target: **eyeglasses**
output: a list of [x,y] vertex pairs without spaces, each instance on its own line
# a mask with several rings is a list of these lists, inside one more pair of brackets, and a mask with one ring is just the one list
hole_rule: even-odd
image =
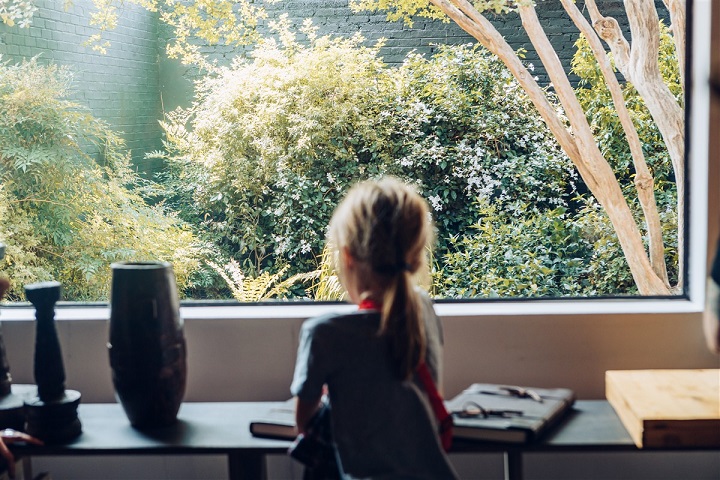
[[537,402],[542,403],[543,401],[542,397],[537,392],[533,390],[520,387],[513,387],[508,386],[504,387],[500,387],[500,390],[506,391],[510,395],[515,396],[519,398],[529,398]]
[[523,411],[517,410],[486,409],[477,403],[471,401],[465,403],[462,408],[463,409],[452,411],[451,414],[460,418],[475,418],[480,417],[485,418],[494,417],[507,418],[523,416]]
[[480,390],[467,392],[470,393],[493,395],[499,395],[512,396],[518,398],[529,398],[539,403],[543,403],[543,399],[540,394],[533,390],[520,387],[509,386],[498,387],[498,390],[492,391]]

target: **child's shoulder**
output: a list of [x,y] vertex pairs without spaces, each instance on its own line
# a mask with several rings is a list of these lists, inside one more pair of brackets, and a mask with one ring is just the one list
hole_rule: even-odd
[[[326,331],[345,330],[349,327],[356,326],[366,323],[363,320],[367,318],[373,323],[378,323],[370,318],[367,312],[353,311],[354,312],[336,313],[330,313],[315,317],[310,318],[305,321],[302,326],[303,330],[315,332],[320,331]],[[374,316],[380,316],[376,314]]]

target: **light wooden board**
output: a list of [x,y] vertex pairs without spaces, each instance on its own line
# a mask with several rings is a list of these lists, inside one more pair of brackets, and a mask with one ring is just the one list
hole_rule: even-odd
[[720,447],[720,369],[705,369],[679,370],[654,370],[606,371],[606,397],[615,410],[638,447],[650,447],[654,448],[688,446]]

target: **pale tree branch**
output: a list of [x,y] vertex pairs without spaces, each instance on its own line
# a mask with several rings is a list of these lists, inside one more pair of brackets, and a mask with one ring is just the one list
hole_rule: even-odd
[[626,106],[621,87],[615,75],[609,58],[592,26],[585,18],[572,0],[561,0],[562,5],[579,30],[585,37],[597,61],[611,95],[619,119],[627,138],[636,174],[635,181],[639,201],[642,207],[648,233],[650,259],[653,269],[669,288],[669,283],[665,259],[661,224],[654,192],[654,180],[645,160],[640,139]]
[[625,78],[629,78],[628,68],[630,56],[630,45],[625,38],[615,18],[602,16],[593,0],[586,0],[585,4],[588,9],[594,27],[599,37],[605,41],[610,47],[614,57],[615,65]]
[[602,184],[593,194],[603,206],[612,223],[636,284],[641,294],[669,294],[669,288],[652,268],[643,243],[641,234],[613,171],[598,147],[583,109],[576,96],[573,88],[555,51],[544,32],[533,6],[520,6],[518,10],[524,27],[550,78],[570,122],[583,159],[596,176],[604,180]]
[[[574,164],[588,187],[605,209],[616,230],[636,284],[641,294],[668,294],[668,288],[652,269],[637,226],[613,172],[599,151],[581,108],[571,111],[565,106],[576,136],[570,134],[543,92],[512,49],[491,23],[466,0],[429,0],[435,5],[442,9],[448,16],[489,50],[500,58],[524,89],[544,120]],[[539,36],[547,43],[536,49],[547,57],[542,60],[548,71],[554,70],[552,76],[558,77],[553,83],[562,90],[572,89],[555,53],[537,22],[541,35],[530,35],[537,40]],[[577,137],[577,129],[587,132]],[[537,20],[534,9],[529,6],[530,10]],[[572,98],[579,105],[573,91]],[[582,122],[578,123],[578,116],[582,117]],[[559,65],[560,76],[555,65]]]
[[686,32],[686,4],[685,0],[662,0],[670,14],[671,24],[675,46],[676,56],[678,60],[679,72],[682,88],[685,89],[685,66]]
[[659,69],[659,19],[653,0],[634,0],[625,2],[627,16],[629,23],[633,42],[630,48],[614,18],[602,17],[593,0],[585,0],[593,25],[600,37],[606,41],[612,52],[619,70],[635,88],[643,99],[665,142],[671,159],[675,176],[677,193],[679,279],[677,288],[682,289],[684,265],[684,178],[684,115],[683,110],[664,81]]

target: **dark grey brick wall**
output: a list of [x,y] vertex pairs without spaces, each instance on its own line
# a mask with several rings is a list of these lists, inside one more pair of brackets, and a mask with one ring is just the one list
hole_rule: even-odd
[[158,123],[162,116],[159,88],[157,16],[127,2],[121,7],[121,16],[116,29],[103,35],[111,42],[105,55],[82,45],[97,29],[88,25],[92,4],[90,0],[74,0],[69,8],[65,9],[61,0],[37,0],[37,11],[29,28],[9,27],[0,23],[0,52],[4,60],[16,62],[38,56],[39,62],[70,66],[74,74],[72,99],[88,107],[95,116],[108,122],[115,131],[121,132],[133,154],[133,160],[142,169],[152,168],[143,158],[144,152],[160,148],[161,130]]
[[373,44],[380,38],[386,38],[386,43],[381,53],[385,62],[392,65],[401,63],[409,51],[428,54],[434,53],[433,44],[461,44],[475,41],[471,37],[452,22],[447,23],[419,18],[415,20],[412,28],[405,25],[403,21],[387,22],[385,13],[360,12],[355,14],[349,9],[347,0],[320,0],[316,1],[300,0],[286,0],[267,8],[276,15],[286,13],[296,26],[300,27],[304,18],[312,18],[314,25],[320,28],[317,33],[344,36],[349,36],[357,32],[362,33],[368,45]]
[[[387,22],[385,13],[375,13],[367,12],[353,13],[348,6],[348,0],[283,0],[265,7],[273,19],[285,13],[295,29],[299,30],[305,18],[311,18],[320,35],[349,36],[357,32],[363,33],[366,45],[373,45],[380,38],[387,39],[381,53],[385,62],[392,65],[401,63],[410,51],[430,55],[436,50],[435,44],[454,44],[473,43],[477,41],[452,22],[434,21],[418,18],[410,28],[401,21]],[[574,44],[578,37],[578,31],[558,0],[536,0],[538,16],[566,71],[570,71],[570,62],[575,52]],[[487,17],[515,50],[523,47],[527,51],[525,60],[535,66],[534,72],[541,84],[548,84],[548,77],[522,26],[521,20],[517,14],[498,15],[486,13]],[[161,75],[164,84],[185,82],[185,87],[168,92],[166,104],[176,105],[186,103],[187,99],[180,98],[191,91],[190,84],[196,73],[191,69],[184,68],[181,72],[174,68],[172,74],[183,78],[167,79]],[[602,14],[616,17],[630,39],[622,0],[596,0]],[[216,46],[203,48],[206,53],[221,64],[228,64],[233,57],[244,54],[243,49]],[[662,17],[667,17],[662,0],[655,0]],[[161,28],[161,42],[165,41],[169,33]],[[261,25],[260,30],[267,35],[268,29]],[[584,11],[584,2],[577,2],[580,8]],[[571,76],[571,81],[577,80]]]
[[[159,25],[155,15],[127,2],[123,2],[118,28],[103,35],[112,43],[104,55],[81,45],[96,29],[87,25],[93,2],[89,0],[74,0],[67,10],[59,0],[36,0],[39,8],[29,29],[0,25],[0,52],[5,60],[15,61],[40,55],[40,61],[68,65],[76,72],[73,98],[90,108],[96,116],[105,120],[116,130],[122,132],[129,148],[133,151],[133,159],[142,171],[152,171],[160,165],[144,161],[144,153],[161,147],[162,133],[158,123],[164,112],[181,105],[188,105],[192,96],[192,79],[196,77],[196,72],[165,56],[164,49],[169,33],[166,27]],[[321,34],[348,36],[361,31],[369,46],[381,38],[387,39],[381,54],[388,64],[399,64],[410,51],[432,55],[436,44],[475,43],[474,39],[453,23],[417,19],[411,28],[400,22],[388,22],[384,13],[353,13],[348,7],[348,0],[284,0],[266,7],[273,17],[285,13],[298,29],[305,18],[311,18]],[[568,71],[578,33],[558,0],[537,0],[538,14],[559,57]],[[547,82],[543,69],[524,31],[517,14],[497,15],[488,14],[489,18],[513,47],[527,49],[526,61],[534,64],[541,84]],[[598,5],[604,14],[616,17],[627,31],[622,0],[598,0]],[[243,51],[238,49],[218,46],[205,49],[223,64]],[[657,0],[658,10],[664,12],[661,0]]]

